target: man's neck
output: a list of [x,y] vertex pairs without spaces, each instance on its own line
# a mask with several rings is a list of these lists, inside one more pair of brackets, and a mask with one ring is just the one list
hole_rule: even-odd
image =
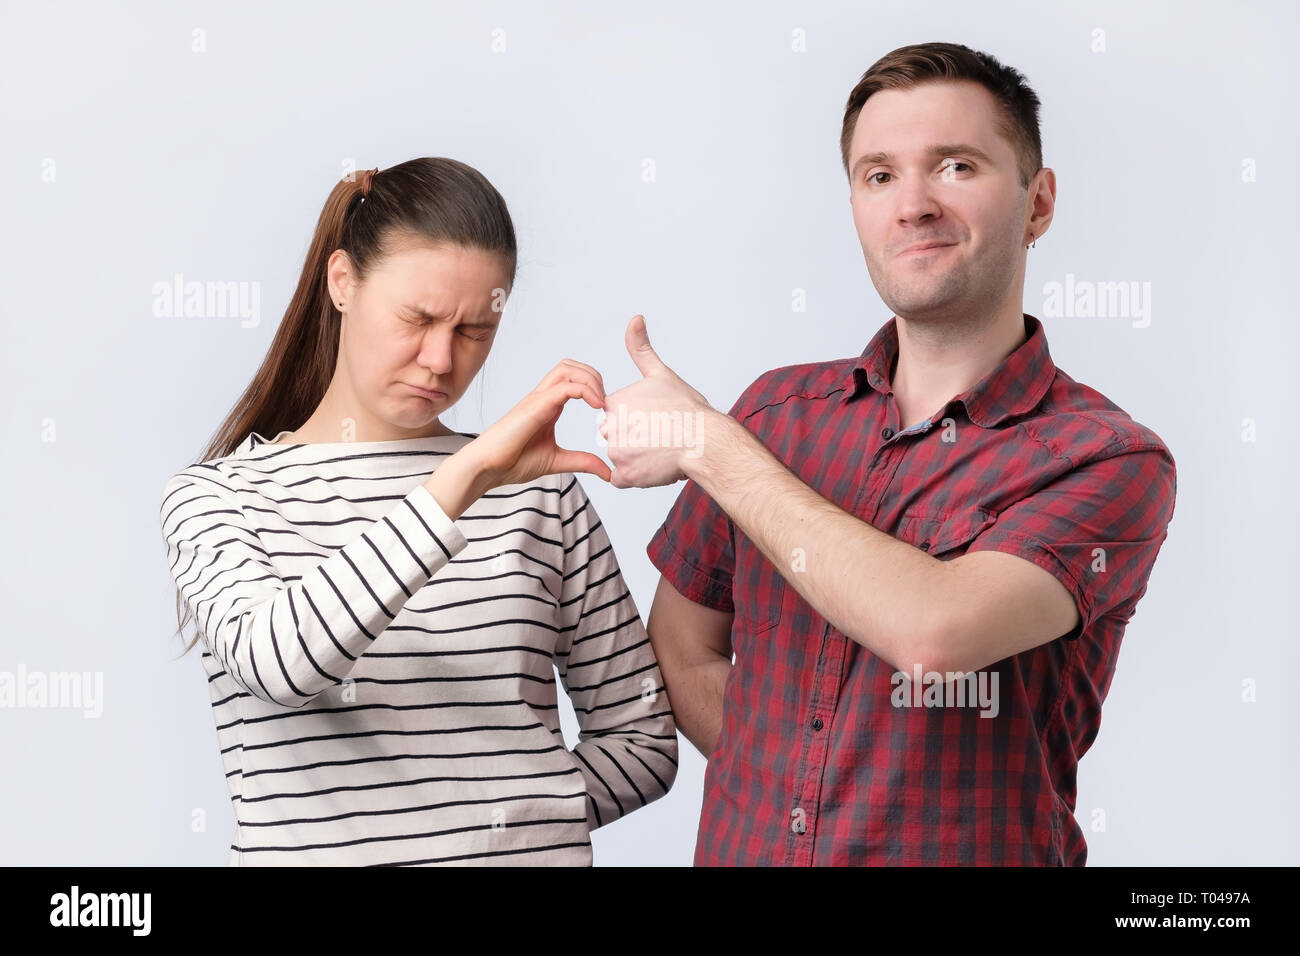
[[945,403],[972,387],[1020,346],[1027,337],[1022,313],[1015,313],[955,326],[950,323],[932,325],[897,317],[898,355],[891,386],[898,409],[901,429],[917,424],[941,409]]

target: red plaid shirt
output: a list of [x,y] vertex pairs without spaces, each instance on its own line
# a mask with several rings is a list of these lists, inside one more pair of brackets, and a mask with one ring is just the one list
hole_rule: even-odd
[[983,669],[999,706],[919,706],[922,683],[895,681],[893,668],[827,623],[694,481],[688,481],[646,552],[675,589],[696,603],[735,614],[731,637],[736,660],[725,686],[721,737],[708,762],[695,856],[696,865],[989,864],[1084,864],[1088,851],[1074,814],[1077,764],[1095,739],[1125,626],[1132,617],[1172,518],[1176,486],[1174,459],[1159,437],[1103,396],[1054,367],[1039,319],[1025,315],[1026,340],[983,379],[926,420],[903,429],[890,387],[898,345],[892,317],[857,359],[782,367],[766,373],[747,388],[730,412],[808,486],[847,512],[943,561],[978,550],[1001,550],[1031,561],[1056,576],[1074,596],[1081,621],[1074,631]]

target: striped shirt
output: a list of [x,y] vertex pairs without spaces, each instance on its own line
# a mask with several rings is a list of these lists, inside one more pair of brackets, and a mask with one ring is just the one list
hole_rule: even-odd
[[[456,435],[374,442],[276,444],[253,431],[232,454],[191,465],[167,480],[159,516],[171,573],[199,628],[218,741],[236,820],[230,865],[397,865],[412,864],[591,865],[590,831],[663,795],[675,780],[677,733],[657,662],[601,520],[571,472],[493,489],[452,522],[423,484],[439,463],[477,436]],[[571,750],[564,743],[557,709],[556,670],[574,707],[581,741]]]

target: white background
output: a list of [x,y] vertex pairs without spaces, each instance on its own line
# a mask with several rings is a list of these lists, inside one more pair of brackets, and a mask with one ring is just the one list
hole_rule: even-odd
[[[520,241],[520,274],[484,373],[445,423],[471,433],[496,420],[565,355],[596,365],[611,392],[634,379],[622,329],[640,311],[660,356],[723,410],[765,369],[857,355],[890,314],[873,290],[852,225],[837,145],[846,94],[873,61],[901,44],[958,41],[1022,70],[1041,98],[1044,161],[1059,177],[1055,222],[1029,253],[1024,310],[1043,318],[1054,361],[1158,432],[1178,460],[1178,500],[1170,533],[1125,641],[1097,740],[1080,764],[1077,813],[1089,842],[1089,864],[1297,864],[1296,393],[1296,8],[1290,3],[835,3],[348,3],[4,4],[0,30],[0,210],[5,542],[0,670],[102,671],[105,713],[95,720],[70,710],[0,709],[0,863],[224,865],[234,825],[197,650],[176,662],[175,603],[157,518],[163,480],[196,458],[259,364],[293,290],[317,215],[346,162],[381,169],[420,155],[452,156],[480,169],[508,200]],[[680,774],[670,795],[593,835],[597,865],[691,863],[705,762],[683,737]],[[659,577],[643,550],[681,487],[623,492],[584,478],[644,617]],[[247,328],[236,318],[155,318],[151,287],[180,273],[190,280],[260,282],[261,323]],[[1075,280],[1151,283],[1151,323],[1047,316],[1043,286]],[[560,442],[597,451],[594,412],[575,403],[561,421]],[[806,289],[807,312],[792,311],[792,290]]]

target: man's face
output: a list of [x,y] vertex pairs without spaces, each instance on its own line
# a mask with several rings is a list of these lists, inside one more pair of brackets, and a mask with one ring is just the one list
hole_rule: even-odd
[[[508,289],[507,266],[499,255],[460,246],[411,244],[401,248],[384,259],[362,284],[350,284],[349,308],[343,324],[340,352],[352,394],[377,417],[403,429],[423,429],[463,395],[490,352]],[[444,392],[443,397],[424,397],[416,388]]]
[[[852,214],[872,281],[883,301],[898,315],[906,319],[949,318],[988,312],[1011,296],[1019,303],[1023,290],[1023,251],[1028,212],[1027,194],[1019,185],[1017,158],[1010,144],[997,131],[997,105],[991,94],[976,82],[928,82],[909,90],[884,90],[869,96],[857,119],[849,151]],[[909,251],[925,242],[945,244],[929,250]]]

